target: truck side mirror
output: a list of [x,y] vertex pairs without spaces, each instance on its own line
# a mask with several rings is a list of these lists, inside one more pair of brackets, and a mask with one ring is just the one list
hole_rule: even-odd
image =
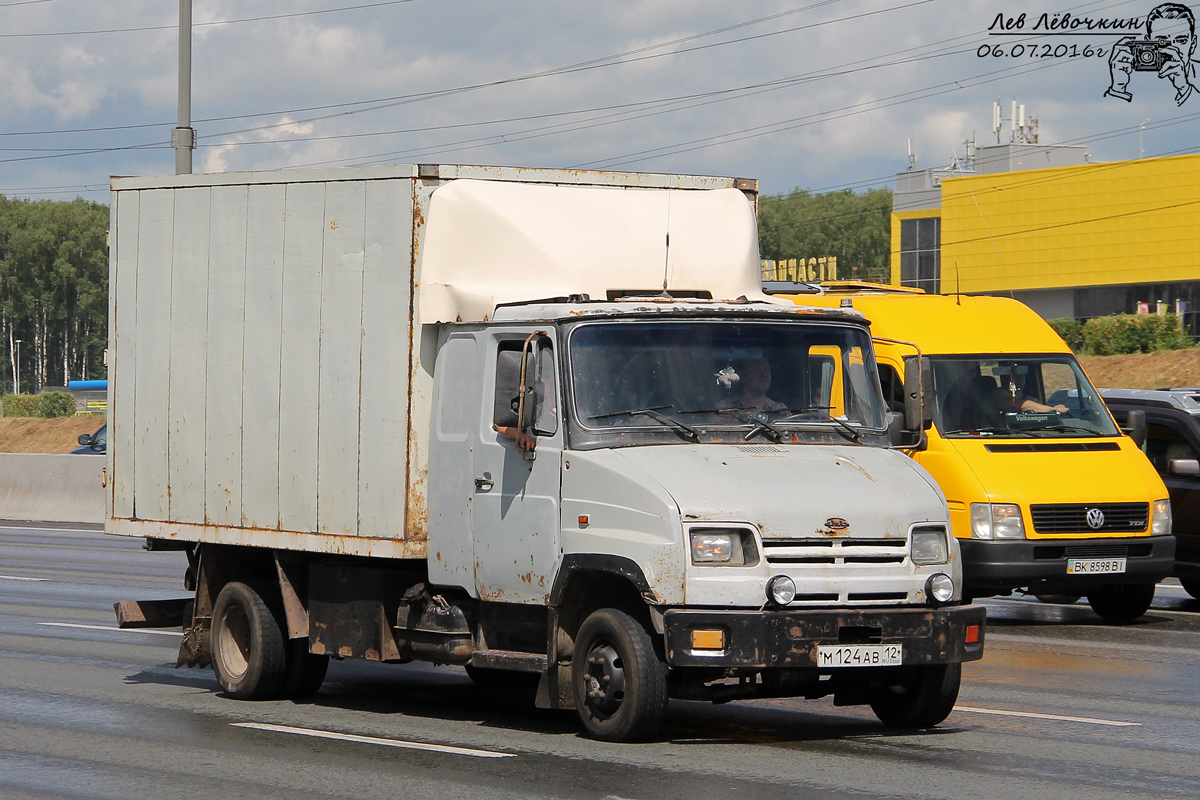
[[527,432],[537,415],[537,398],[533,388],[536,378],[536,360],[531,353],[525,373],[526,390],[522,420],[517,417],[520,406],[521,350],[503,350],[498,353],[493,415],[493,421],[496,425],[504,427],[519,427]]
[[924,431],[932,426],[932,372],[929,358],[919,357],[905,357],[905,376],[904,381],[905,403],[905,428],[915,431]]
[[1144,410],[1135,409],[1128,411],[1126,419],[1126,425],[1121,430],[1132,438],[1136,446],[1140,448],[1145,444],[1147,433],[1147,424]]

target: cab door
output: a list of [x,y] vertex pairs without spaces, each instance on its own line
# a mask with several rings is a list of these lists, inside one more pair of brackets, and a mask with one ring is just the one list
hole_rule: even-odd
[[[481,599],[519,603],[547,604],[559,557],[559,516],[563,436],[558,403],[560,381],[556,363],[553,331],[513,329],[493,334],[487,346],[482,419],[472,456],[474,485],[471,519],[476,591]],[[524,453],[517,449],[516,442],[497,431],[495,427],[523,429],[537,440],[534,450]],[[525,397],[521,404],[521,362],[524,361]],[[518,410],[524,412],[525,420],[518,419]]]

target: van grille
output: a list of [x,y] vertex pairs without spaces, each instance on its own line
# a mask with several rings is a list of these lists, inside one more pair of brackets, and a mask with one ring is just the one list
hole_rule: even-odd
[[[1044,534],[1063,533],[1090,533],[1141,532],[1147,529],[1149,503],[1098,503],[1094,504],[1037,504],[1030,506],[1034,531]],[[1089,527],[1087,520],[1088,512],[1094,509],[1103,513],[1103,524],[1099,527]]]

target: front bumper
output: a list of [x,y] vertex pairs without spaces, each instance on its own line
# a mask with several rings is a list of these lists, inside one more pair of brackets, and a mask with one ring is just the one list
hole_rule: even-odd
[[[903,666],[956,663],[982,658],[986,609],[977,605],[936,608],[881,608],[877,610],[852,610],[740,611],[673,609],[664,613],[667,663],[674,667],[767,668],[817,668],[817,645],[896,644],[903,645]],[[724,630],[724,650],[692,650],[692,630]],[[966,628],[971,625],[979,626],[977,642],[966,643]]]
[[[969,593],[1005,592],[1018,588],[1027,588],[1037,593],[1085,594],[1090,590],[1116,584],[1156,583],[1172,573],[1176,542],[1174,535],[1145,537],[1072,539],[991,540],[959,539],[963,565],[963,579]],[[1126,558],[1126,572],[1089,575],[1067,575],[1067,561],[1071,558]]]

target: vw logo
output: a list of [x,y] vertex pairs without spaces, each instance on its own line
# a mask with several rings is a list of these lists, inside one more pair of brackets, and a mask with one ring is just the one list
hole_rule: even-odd
[[1088,526],[1093,529],[1099,529],[1103,527],[1105,518],[1102,510],[1095,508],[1087,510],[1086,517],[1086,521]]

